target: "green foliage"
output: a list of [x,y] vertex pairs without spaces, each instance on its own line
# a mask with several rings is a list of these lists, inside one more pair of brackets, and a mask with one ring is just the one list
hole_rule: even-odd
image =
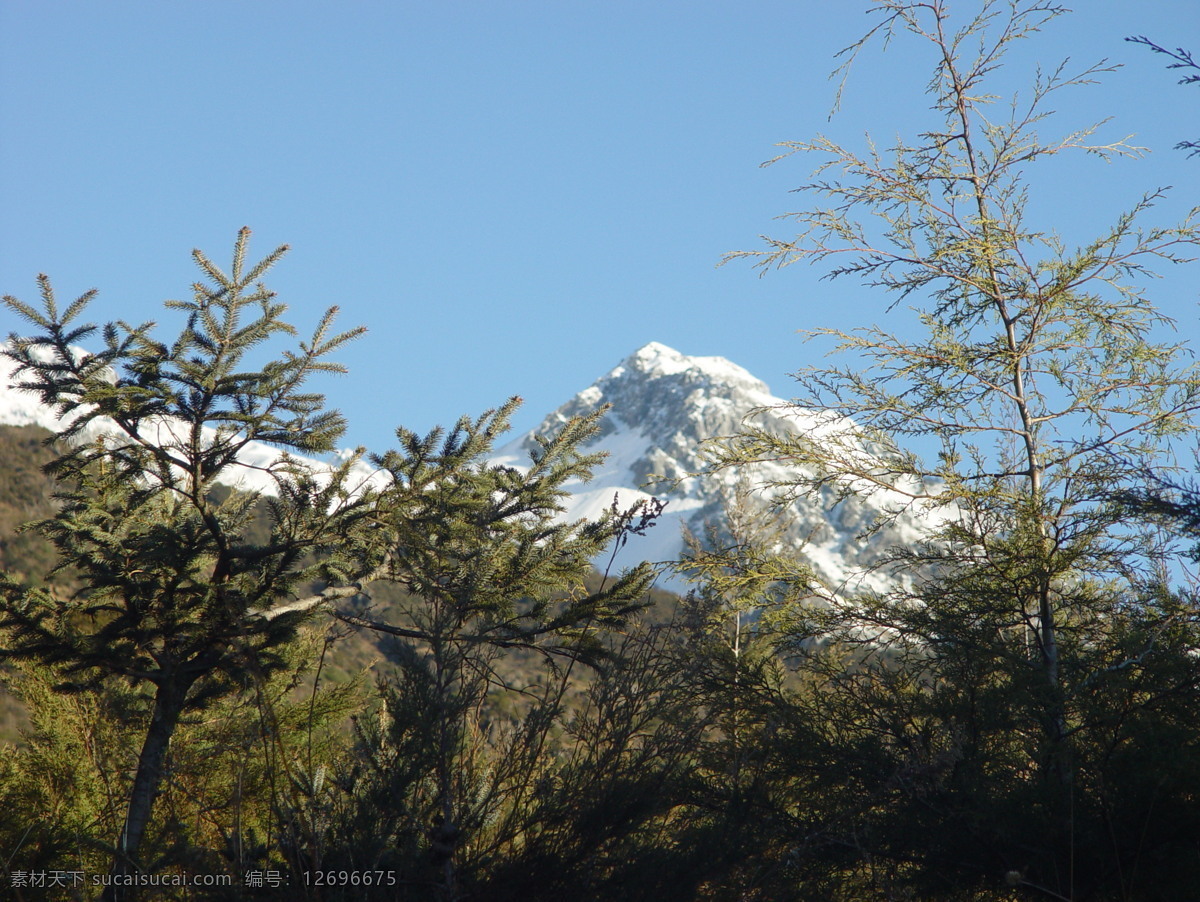
[[16,672],[10,684],[31,715],[21,745],[7,747],[0,768],[0,804],[11,816],[0,819],[0,854],[11,870],[83,870],[102,873],[111,857],[105,846],[120,831],[127,792],[127,751],[137,743],[137,722],[145,710],[145,700],[134,691],[115,683],[107,692],[63,695],[53,689],[57,674],[33,663],[25,663]]
[[[40,427],[2,425],[0,429],[0,505],[0,571],[19,583],[41,585],[57,562],[52,544],[35,531],[20,528],[27,522],[52,516],[56,508],[53,496],[56,482],[41,469],[56,456],[45,443],[52,435]],[[7,691],[6,684],[15,676],[12,670],[0,670],[0,743],[18,741],[21,728],[28,725],[24,708],[17,698]],[[69,588],[70,580],[67,574],[60,572],[55,581],[62,589]]]
[[486,463],[496,437],[505,431],[517,399],[473,421],[463,418],[448,435],[436,430],[422,439],[403,429],[396,432],[402,447],[373,459],[390,481],[383,493],[379,529],[367,536],[375,543],[362,555],[384,559],[379,575],[402,588],[412,605],[402,612],[403,625],[372,624],[377,628],[405,638],[441,642],[448,636],[474,646],[535,648],[550,654],[578,655],[599,651],[592,627],[617,626],[641,605],[640,599],[651,579],[650,567],[642,565],[595,592],[586,591],[583,578],[591,572],[591,560],[622,535],[624,521],[615,509],[599,521],[558,522],[567,480],[589,478],[598,456],[581,454],[578,447],[595,432],[599,413],[569,422],[554,438],[544,439],[526,471]]
[[[1001,111],[988,83],[1010,49],[1063,11],[1046,3],[987,3],[961,20],[945,4],[879,0],[877,27],[846,51],[850,61],[873,39],[914,38],[931,50],[933,123],[915,139],[859,152],[827,138],[787,145],[788,153],[816,156],[817,176],[804,189],[829,203],[795,215],[801,234],[748,255],[767,268],[804,260],[832,262],[831,277],[854,276],[908,304],[920,332],[902,337],[877,325],[849,332],[817,330],[855,363],[800,371],[801,405],[830,411],[821,429],[785,437],[751,429],[715,447],[714,467],[789,459],[796,467],[793,492],[873,493],[892,514],[915,507],[941,524],[927,539],[893,551],[890,568],[899,588],[885,593],[832,591],[791,626],[799,688],[770,692],[805,741],[781,773],[817,775],[820,816],[790,829],[817,886],[855,887],[855,898],[995,898],[1012,887],[1049,898],[1160,898],[1150,861],[1191,861],[1189,847],[1160,832],[1144,777],[1125,773],[1123,754],[1173,726],[1168,709],[1196,703],[1195,686],[1181,674],[1200,637],[1186,601],[1160,585],[1173,544],[1120,500],[1169,473],[1171,441],[1192,429],[1200,406],[1200,373],[1180,345],[1156,341],[1156,329],[1171,324],[1154,309],[1141,285],[1155,263],[1180,263],[1200,242],[1194,216],[1177,227],[1140,228],[1157,195],[1148,196],[1092,242],[1072,249],[1027,217],[1028,170],[1042,158],[1080,150],[1104,157],[1135,152],[1124,143],[1090,144],[1091,129],[1046,142],[1046,103],[1065,88],[1092,81],[1105,67],[1037,75],[1030,99]],[[1185,752],[1159,778],[1192,796],[1197,759]],[[1184,894],[1192,864],[1171,870],[1175,895]]]
[[[209,704],[200,715],[181,719],[164,762],[163,783],[143,845],[154,872],[229,875],[239,881],[248,869],[287,868],[286,843],[313,807],[305,775],[332,772],[339,765],[341,721],[362,703],[359,687],[351,682],[329,691],[306,685],[321,638],[310,632],[283,652],[288,664],[266,677],[252,676],[253,690],[240,696],[226,696]],[[33,716],[21,746],[8,750],[0,776],[0,798],[9,812],[34,813],[38,816],[0,818],[0,853],[15,871],[70,870],[102,874],[112,856],[112,838],[120,833],[134,773],[135,751],[146,731],[153,699],[116,681],[90,691],[63,694],[54,688],[58,675],[36,664],[23,663],[14,685]]]
[[[39,827],[3,837],[10,860],[47,868],[69,849],[89,872],[110,858],[113,878],[138,870],[230,873],[269,867],[295,874],[332,866],[397,868],[420,898],[491,886],[503,863],[525,856],[569,803],[557,783],[588,784],[593,806],[636,805],[643,824],[665,809],[637,802],[637,787],[654,778],[657,754],[629,724],[614,740],[588,722],[586,665],[604,680],[592,720],[615,724],[613,711],[627,710],[665,736],[687,730],[659,720],[659,686],[644,689],[633,673],[665,673],[661,631],[638,666],[607,638],[641,614],[652,573],[647,565],[598,579],[589,562],[653,524],[654,506],[609,512],[597,522],[562,522],[566,481],[587,480],[598,457],[581,452],[601,413],[573,421],[541,443],[523,470],[486,462],[516,403],[423,437],[398,428],[398,449],[372,459],[379,469],[369,485],[352,485],[354,460],[320,471],[284,456],[266,468],[271,492],[228,488],[251,440],[307,452],[330,451],[343,422],[301,385],[311,374],[336,368],[323,358],[357,333],[330,336],[331,311],[310,341],[257,369],[245,361],[271,339],[292,332],[268,290],[250,286],[283,252],[247,267],[243,231],[229,277],[197,251],[196,261],[211,281],[187,302],[168,302],[187,318],[174,344],[156,342],[151,325],[110,324],[100,331],[107,348],[90,356],[73,347],[98,330],[76,323],[91,293],[61,312],[44,277],[41,310],[9,298],[5,302],[41,332],[11,342],[24,384],[66,417],[47,471],[55,477],[55,499],[31,529],[54,549],[57,576],[76,575],[73,591],[5,578],[1,618],[18,687],[34,719],[0,781],[0,794],[51,813]],[[330,684],[329,674],[347,671],[325,644],[310,678],[314,650],[296,642],[299,626],[340,599],[351,600],[335,617],[389,639],[395,678],[383,681],[380,727],[361,717],[353,752],[335,722],[356,704],[354,682]],[[554,848],[573,848],[580,877],[590,861],[587,837],[604,830],[618,849],[638,827],[600,822],[596,828],[562,834]],[[691,746],[674,738],[670,769],[679,770]]]
[[[179,337],[170,347],[152,339],[152,325],[104,327],[105,351],[88,356],[73,347],[96,330],[75,324],[90,294],[61,314],[45,279],[42,310],[7,299],[41,334],[12,342],[25,383],[68,419],[49,470],[58,479],[57,510],[34,525],[80,584],[68,597],[6,578],[1,624],[13,641],[4,655],[57,681],[54,691],[30,697],[40,726],[45,712],[129,696],[129,711],[97,714],[115,732],[105,748],[142,744],[135,761],[87,763],[49,723],[30,733],[2,789],[49,799],[58,783],[37,768],[74,768],[80,818],[95,808],[93,785],[104,784],[109,821],[88,820],[86,842],[95,855],[110,855],[115,878],[135,870],[279,868],[295,875],[330,865],[400,867],[408,884],[455,899],[461,886],[486,884],[499,859],[514,857],[542,827],[530,820],[537,785],[567,748],[568,716],[580,702],[582,666],[619,668],[607,635],[640,613],[653,572],[647,564],[596,583],[590,560],[651,525],[656,509],[613,510],[598,521],[561,522],[565,482],[587,479],[599,457],[581,452],[601,413],[572,421],[540,444],[524,470],[487,463],[516,403],[423,437],[398,429],[399,448],[373,459],[378,471],[367,486],[350,481],[356,459],[322,471],[284,456],[266,468],[271,492],[229,489],[240,456],[254,440],[307,452],[329,451],[343,424],[301,385],[313,373],[336,368],[322,358],[358,333],[330,336],[331,310],[308,343],[254,370],[245,361],[268,340],[291,331],[269,291],[249,287],[282,252],[247,268],[242,232],[228,277],[197,251],[196,261],[214,285],[197,287],[193,301],[168,303],[187,317]],[[316,692],[326,671],[345,670],[322,653],[307,704],[294,698],[307,657],[295,643],[298,626],[339,599],[353,599],[336,617],[389,638],[396,675],[381,691],[390,729],[359,728],[359,752],[324,728],[353,702],[353,684]],[[53,820],[24,855],[48,862],[82,826]],[[612,779],[631,780],[630,763]]]
[[[358,720],[358,758],[344,785],[344,808],[323,862],[330,868],[382,868],[398,874],[398,887],[346,892],[345,899],[485,898],[489,899],[570,898],[694,899],[703,855],[693,847],[677,850],[672,839],[692,819],[692,755],[699,739],[690,687],[679,664],[674,626],[632,622],[610,649],[606,666],[583,681],[566,681],[568,668],[525,669],[522,685],[492,690],[517,695],[524,703],[502,715],[490,697],[476,713],[464,709],[462,696],[441,690],[435,661],[401,667],[394,681],[382,687],[385,703],[378,720]],[[446,820],[446,728],[452,736],[452,821]],[[496,673],[503,672],[503,662],[492,659]]]
[[370,493],[350,495],[351,461],[318,475],[284,456],[266,469],[276,496],[269,499],[270,535],[262,541],[255,492],[215,493],[218,480],[234,476],[239,454],[255,441],[307,452],[331,451],[344,423],[303,385],[312,374],[341,368],[323,359],[361,331],[332,335],[332,309],[309,340],[258,370],[244,369],[248,357],[266,342],[295,331],[281,319],[285,308],[256,280],[283,254],[283,247],[247,270],[245,259],[248,229],[239,233],[228,277],[198,251],[193,256],[211,283],[196,283],[193,300],[166,304],[186,315],[184,327],[170,347],[152,338],[153,324],[110,323],[100,330],[106,348],[95,354],[81,353],[74,345],[97,332],[96,326],[76,323],[94,293],[85,294],[60,314],[49,280],[41,276],[42,310],[9,297],[4,302],[41,332],[29,338],[11,337],[9,354],[25,387],[65,417],[59,454],[48,468],[59,481],[59,511],[33,527],[54,545],[60,564],[76,571],[81,589],[66,599],[4,579],[0,624],[11,638],[4,657],[40,662],[61,672],[63,689],[99,689],[116,679],[149,692],[154,701],[112,866],[115,875],[137,866],[140,843],[162,782],[168,744],[182,716],[246,688],[250,673],[266,675],[285,664],[284,650],[314,606],[294,601],[312,580],[332,569],[353,570],[337,558],[335,537],[350,531],[370,507]]
[[694,805],[694,755],[704,728],[679,656],[676,623],[653,625],[634,623],[613,644],[610,666],[592,676],[571,704],[535,707],[518,728],[519,747],[540,752],[520,792],[514,793],[486,848],[494,860],[475,877],[476,895],[497,900],[544,898],[660,900],[694,898],[703,873],[712,867],[697,844],[687,844],[688,826],[698,820]]
[[53,496],[56,482],[41,470],[56,455],[44,444],[52,435],[39,427],[23,427],[3,425],[0,429],[0,458],[5,462],[0,474],[0,570],[21,581],[36,583],[42,581],[56,563],[53,547],[35,531],[18,529],[25,523],[52,516],[56,508]]
[[[566,481],[588,478],[598,458],[578,449],[596,430],[597,415],[568,422],[557,435],[542,440],[525,470],[487,463],[495,438],[505,430],[516,399],[503,408],[422,438],[402,429],[396,433],[401,447],[374,459],[388,480],[362,558],[382,561],[378,576],[401,589],[385,623],[370,613],[338,615],[345,621],[396,637],[398,678],[382,692],[390,729],[364,742],[365,766],[375,780],[361,805],[395,813],[381,820],[365,817],[375,840],[363,843],[360,812],[345,827],[357,838],[343,847],[397,862],[421,894],[457,899],[464,880],[477,880],[482,856],[495,855],[496,844],[514,843],[529,792],[546,767],[576,662],[598,665],[607,657],[602,632],[621,626],[641,608],[652,573],[645,563],[590,591],[586,586],[592,559],[636,525],[637,512],[612,512],[600,521],[560,522]],[[540,680],[526,671],[519,686],[510,685],[502,657],[513,652],[536,653],[548,662]],[[517,692],[530,700],[511,728],[491,722],[487,706]]]

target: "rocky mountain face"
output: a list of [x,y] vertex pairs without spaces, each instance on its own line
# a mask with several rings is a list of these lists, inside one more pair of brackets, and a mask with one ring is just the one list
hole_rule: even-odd
[[[599,434],[586,449],[608,453],[591,483],[575,486],[568,516],[592,516],[612,505],[615,495],[621,508],[652,495],[668,503],[663,517],[645,538],[633,538],[624,553],[656,562],[677,559],[683,547],[681,528],[703,535],[707,523],[721,523],[725,504],[734,497],[739,483],[750,491],[750,505],[766,505],[765,483],[788,478],[785,465],[765,464],[705,475],[701,447],[707,439],[735,434],[752,412],[756,424],[782,433],[835,428],[823,411],[802,411],[770,393],[768,386],[741,367],[721,357],[689,357],[659,343],[649,343],[546,417],[539,428],[501,448],[497,460],[514,466],[527,462],[536,434],[551,434],[569,418],[611,404]],[[853,497],[839,502],[832,487],[818,497],[801,499],[788,505],[785,538],[828,584],[882,587],[888,582],[886,574],[869,570],[891,546],[912,542],[928,530],[928,520],[909,512],[864,540],[863,536],[886,506],[897,502],[882,492],[869,497]],[[679,579],[667,577],[664,584],[680,589]]]
[[[725,506],[741,486],[750,490],[750,504],[766,505],[763,483],[787,478],[787,468],[776,463],[705,475],[702,445],[707,439],[735,434],[753,411],[756,424],[781,432],[829,429],[829,417],[819,411],[805,412],[772,395],[767,385],[739,366],[721,357],[689,357],[654,341],[635,351],[622,363],[548,415],[538,428],[498,449],[494,462],[515,466],[527,465],[535,434],[550,435],[572,416],[590,413],[605,404],[612,406],[587,449],[608,454],[589,483],[572,485],[567,517],[595,517],[615,502],[624,510],[639,500],[655,497],[667,503],[664,514],[645,536],[634,536],[615,561],[618,568],[643,560],[665,562],[678,558],[683,548],[683,527],[702,535],[709,523],[722,523]],[[909,513],[865,540],[861,537],[890,500],[879,495],[838,501],[832,488],[823,495],[788,505],[785,544],[796,549],[829,585],[848,584],[882,587],[887,576],[869,569],[890,546],[912,542],[928,528],[928,521]],[[0,356],[0,424],[56,427],[58,418],[33,395],[12,388],[11,362]],[[280,452],[254,442],[247,450],[247,468],[230,480],[244,488],[272,491],[274,486],[263,475]],[[685,588],[679,577],[665,573],[659,585],[677,590]],[[363,482],[371,481],[363,464]],[[595,563],[604,570],[607,559]]]

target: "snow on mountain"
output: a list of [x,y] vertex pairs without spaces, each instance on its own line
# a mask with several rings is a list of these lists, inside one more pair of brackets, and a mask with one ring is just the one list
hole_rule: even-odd
[[[54,409],[42,404],[37,394],[15,387],[23,379],[17,375],[14,361],[0,353],[0,425],[38,426],[55,432],[65,425]],[[272,495],[277,491],[271,472],[278,464],[283,455],[283,450],[261,442],[251,441],[240,451],[238,464],[220,477],[219,482],[244,491],[254,491]],[[183,441],[174,434],[178,426],[169,420],[160,418],[152,422],[143,423],[139,433],[157,442]],[[117,427],[109,421],[99,419],[87,425],[82,434],[83,439],[92,439],[106,432],[115,432]],[[365,486],[373,480],[373,470],[364,462],[356,465],[354,482]],[[332,466],[327,463],[291,455],[295,459],[307,462],[315,472],[332,472]],[[216,435],[215,430],[205,429],[206,439],[213,440]],[[0,342],[1,352],[8,344]]]
[[[731,497],[740,478],[752,485],[788,477],[787,466],[771,464],[705,475],[701,444],[708,439],[736,434],[753,410],[756,424],[782,433],[804,431],[831,432],[854,428],[824,411],[803,411],[772,395],[767,385],[739,366],[721,357],[689,357],[655,341],[635,351],[621,364],[546,417],[538,428],[500,448],[496,461],[514,466],[527,465],[535,434],[550,435],[571,417],[587,413],[606,403],[613,405],[586,451],[608,453],[588,485],[568,485],[574,492],[567,511],[570,518],[593,516],[612,505],[615,494],[621,509],[653,495],[668,502],[665,514],[646,537],[633,537],[623,554],[634,560],[668,561],[678,557],[683,547],[681,526],[701,535],[707,522],[720,522],[725,500]],[[828,584],[883,587],[889,578],[869,569],[891,546],[910,542],[927,532],[930,520],[907,512],[866,540],[861,537],[884,509],[900,500],[883,491],[838,501],[833,487],[817,497],[798,500],[790,505],[787,538]],[[667,579],[669,586],[681,588],[679,578]]]
[[[608,454],[589,484],[569,483],[568,519],[595,518],[615,502],[624,510],[639,500],[657,497],[667,502],[666,514],[642,537],[634,536],[616,559],[618,568],[644,560],[663,562],[678,559],[683,548],[682,526],[702,535],[708,522],[721,522],[724,504],[740,481],[754,484],[788,476],[785,465],[764,465],[705,475],[701,446],[706,439],[735,434],[753,410],[756,424],[784,432],[806,431],[833,432],[853,427],[823,411],[803,411],[772,395],[767,385],[739,366],[721,357],[689,357],[654,341],[635,351],[622,363],[547,416],[538,428],[498,449],[492,462],[519,467],[528,464],[535,434],[551,435],[573,416],[590,413],[606,403],[612,405],[586,450]],[[838,502],[833,487],[821,496],[792,503],[787,539],[828,583],[883,587],[888,577],[868,569],[892,545],[909,543],[929,530],[930,521],[910,512],[864,541],[861,537],[887,504],[896,502],[883,491]],[[61,429],[58,417],[33,394],[14,388],[14,362],[0,355],[0,423]],[[241,489],[274,493],[270,471],[283,454],[278,448],[252,441],[241,454],[241,463],[225,482]],[[163,420],[152,426],[159,440],[171,441],[172,423]],[[685,588],[680,578],[666,574],[659,584],[678,590]],[[372,482],[372,469],[360,463],[361,485]],[[106,430],[99,421],[89,426],[89,436]],[[311,460],[314,470],[329,470],[330,464]]]

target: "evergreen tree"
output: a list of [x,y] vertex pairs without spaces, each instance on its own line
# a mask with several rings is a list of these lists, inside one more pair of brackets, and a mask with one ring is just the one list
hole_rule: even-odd
[[[795,700],[795,712],[849,769],[824,826],[871,869],[860,891],[954,898],[1009,883],[1051,898],[1155,898],[1144,869],[1170,846],[1179,821],[1161,831],[1148,799],[1116,790],[1115,749],[1140,748],[1171,719],[1144,718],[1132,732],[1128,715],[1195,703],[1195,681],[1180,676],[1198,638],[1194,622],[1157,582],[1168,549],[1119,499],[1171,465],[1171,441],[1192,429],[1200,406],[1200,372],[1184,360],[1185,348],[1153,337],[1169,321],[1152,306],[1140,284],[1153,264],[1178,262],[1200,242],[1194,216],[1180,226],[1140,228],[1158,194],[1145,196],[1094,241],[1072,249],[1030,221],[1028,171],[1038,160],[1076,150],[1107,157],[1135,152],[1121,142],[1095,145],[1090,128],[1049,143],[1041,138],[1049,99],[1104,72],[1104,66],[1038,75],[1029,99],[1000,110],[987,84],[1015,42],[1031,36],[1064,10],[1042,2],[986,2],[964,19],[953,18],[947,2],[876,1],[882,21],[846,52],[851,60],[874,38],[916,37],[933,53],[929,95],[937,120],[913,141],[861,153],[827,138],[787,145],[789,153],[818,158],[818,176],[804,188],[829,204],[794,216],[802,231],[745,256],[770,269],[799,261],[834,261],[831,277],[855,277],[908,303],[921,331],[915,338],[874,326],[849,332],[817,330],[857,360],[851,366],[802,369],[800,405],[831,411],[825,429],[783,436],[750,429],[717,447],[714,466],[731,467],[765,459],[796,464],[795,491],[879,492],[897,511],[915,505],[941,524],[928,541],[892,555],[895,592],[831,595],[796,633],[795,655],[823,690]],[[1132,841],[1135,824],[1154,840]],[[795,768],[813,765],[802,753]]]
[[[599,458],[580,449],[596,431],[600,412],[570,421],[554,436],[543,438],[524,469],[488,463],[496,438],[505,431],[517,398],[504,407],[423,437],[398,429],[399,448],[374,458],[382,476],[376,524],[360,557],[380,560],[378,584],[366,587],[367,596],[390,594],[396,599],[387,611],[338,612],[343,621],[394,637],[398,676],[382,693],[389,726],[363,747],[367,774],[350,828],[358,838],[343,845],[343,855],[385,857],[402,870],[415,898],[461,899],[467,885],[478,885],[503,848],[522,844],[535,786],[554,756],[551,735],[561,729],[575,664],[598,665],[609,657],[604,637],[642,608],[653,570],[645,563],[588,589],[593,559],[631,534],[649,529],[655,510],[612,511],[597,521],[561,522],[567,482],[588,479]],[[495,723],[493,704],[504,696],[519,698],[517,723],[506,729]],[[520,654],[526,663],[516,668],[504,659]],[[534,657],[547,663],[539,679]]]
[[[5,581],[0,622],[12,638],[5,657],[30,659],[58,668],[64,689],[80,690],[118,680],[145,692],[150,710],[118,837],[113,837],[110,898],[126,898],[119,886],[145,863],[141,850],[171,739],[184,713],[203,709],[283,665],[282,652],[314,605],[294,602],[314,579],[351,575],[357,565],[338,556],[344,538],[369,512],[372,496],[351,484],[352,461],[318,474],[285,455],[266,468],[271,495],[263,491],[216,492],[218,481],[237,477],[239,456],[252,441],[307,453],[329,452],[344,429],[343,418],[303,385],[314,374],[343,370],[325,358],[362,332],[331,332],[336,308],[329,310],[308,342],[257,369],[248,366],[250,355],[295,330],[282,319],[285,309],[258,280],[287,250],[281,247],[254,266],[245,262],[249,229],[238,234],[228,275],[197,250],[193,257],[205,276],[190,300],[166,302],[187,319],[178,337],[169,346],[153,338],[153,324],[108,323],[100,332],[105,348],[89,354],[76,346],[96,334],[96,326],[77,322],[95,292],[88,292],[60,312],[48,279],[41,276],[41,309],[7,296],[4,303],[39,331],[31,337],[13,336],[8,354],[17,363],[23,389],[36,392],[63,417],[61,452],[50,467],[62,487],[58,514],[34,526],[55,545],[61,566],[74,568],[80,588],[70,599]],[[251,538],[259,499],[269,509],[270,535],[264,540]]]

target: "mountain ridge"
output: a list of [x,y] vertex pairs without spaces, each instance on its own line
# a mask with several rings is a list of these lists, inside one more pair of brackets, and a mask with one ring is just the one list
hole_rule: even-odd
[[[622,510],[656,497],[667,505],[653,528],[633,539],[617,560],[623,566],[642,560],[663,564],[679,559],[684,549],[684,531],[703,536],[710,524],[722,524],[727,503],[740,492],[761,508],[769,503],[771,492],[762,486],[787,479],[790,470],[782,464],[755,464],[732,471],[706,472],[705,441],[735,434],[748,422],[780,433],[853,427],[828,412],[805,410],[772,394],[767,384],[723,356],[687,356],[655,340],[635,350],[615,367],[547,414],[536,429],[515,437],[494,452],[491,463],[524,468],[537,445],[536,436],[552,434],[574,416],[588,415],[606,403],[610,408],[582,450],[606,454],[588,483],[568,482],[565,519],[596,518],[615,505]],[[789,504],[784,542],[808,562],[827,584],[885,588],[890,580],[874,569],[891,545],[910,543],[928,530],[928,522],[907,511],[867,538],[886,503],[877,496],[840,498],[835,487]],[[33,394],[12,388],[14,363],[0,355],[0,423],[61,429],[59,418]],[[226,484],[270,493],[274,488],[268,469],[284,452],[259,442],[247,444],[241,467]],[[659,585],[678,590],[686,588],[681,578],[665,566]],[[363,484],[370,483],[372,470],[361,462]],[[329,463],[313,461],[314,468],[329,468]]]
[[[66,423],[52,408],[39,400],[35,392],[18,388],[19,378],[16,373],[16,363],[2,352],[9,346],[9,342],[0,342],[0,425],[35,426],[59,433]],[[239,455],[239,467],[217,479],[218,483],[237,489],[275,495],[276,489],[270,469],[285,455],[283,450],[259,441],[250,441]],[[154,441],[180,440],[175,436],[172,422],[164,417],[145,424],[139,431],[154,430]],[[116,428],[109,420],[97,420],[88,424],[82,432],[83,438],[92,438]],[[364,461],[356,465],[355,474],[364,486],[369,482],[374,471]],[[332,471],[333,464],[289,453],[292,459],[309,461],[315,470]],[[205,428],[205,435],[211,439],[216,435],[215,430]],[[341,457],[349,452],[338,452]]]
[[[704,444],[715,438],[734,435],[748,423],[777,432],[853,430],[853,424],[825,410],[807,410],[772,394],[766,383],[723,357],[690,357],[658,342],[649,342],[545,417],[538,427],[499,448],[496,461],[520,467],[536,444],[535,435],[548,435],[573,416],[589,413],[605,403],[612,408],[583,450],[608,454],[588,485],[578,484],[567,506],[567,517],[595,516],[615,502],[621,509],[654,496],[668,504],[654,531],[639,542],[636,552],[642,559],[663,562],[679,559],[684,547],[682,530],[702,536],[709,524],[721,524],[727,503],[743,488],[760,508],[770,503],[769,483],[788,480],[789,468],[782,464],[753,464],[734,471],[707,472]],[[875,569],[892,545],[909,543],[928,532],[929,520],[906,510],[876,531],[877,519],[890,512],[888,492],[843,498],[832,485],[812,498],[801,498],[789,504],[784,539],[829,585],[884,589],[891,578]],[[682,589],[679,577],[666,576],[667,585]]]

